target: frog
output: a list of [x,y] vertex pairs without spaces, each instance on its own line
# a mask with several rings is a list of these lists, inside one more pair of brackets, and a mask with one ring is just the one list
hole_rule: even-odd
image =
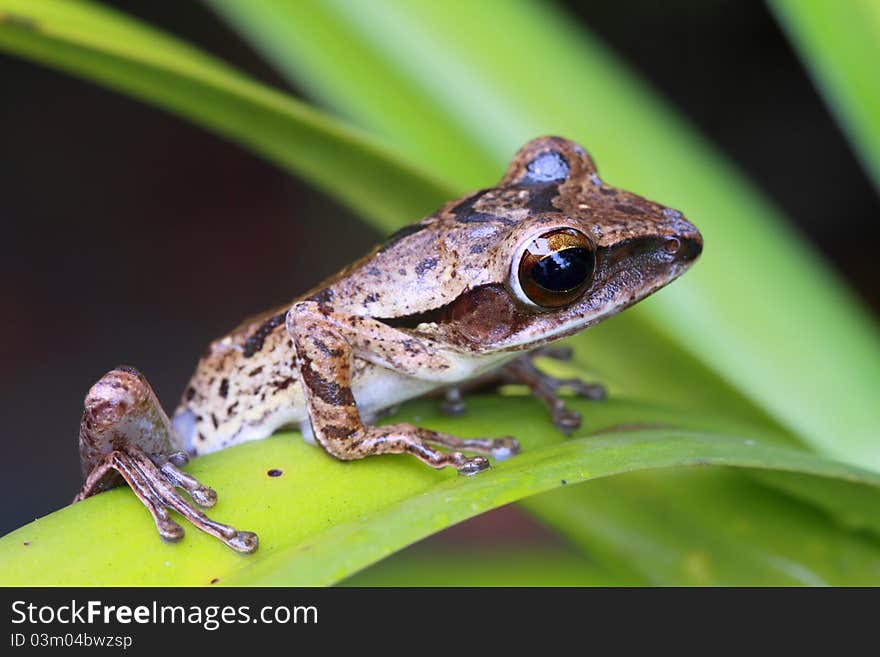
[[581,416],[569,408],[561,391],[597,400],[605,395],[602,385],[548,376],[533,364],[537,356],[568,358],[571,352],[554,344],[628,308],[678,278],[698,259],[703,245],[701,233],[677,210],[604,183],[588,151],[568,138],[549,136],[533,139],[517,151],[499,183],[447,202],[432,214],[397,231],[363,257],[289,302],[247,319],[208,346],[171,417],[165,412],[145,376],[135,368],[123,365],[107,372],[87,393],[78,437],[84,482],[75,502],[126,483],[150,512],[160,537],[169,543],[183,539],[184,529],[170,514],[171,510],[239,553],[248,554],[258,549],[258,535],[215,521],[203,512],[218,501],[215,491],[182,469],[191,458],[267,437],[283,427],[300,428],[303,437],[337,460],[350,461],[386,454],[408,454],[435,469],[450,467],[465,475],[475,475],[521,450],[513,436],[463,438],[406,423],[375,424],[381,414],[416,396],[441,394],[448,413],[464,411],[463,390],[490,385],[522,383],[548,407],[553,423],[566,434],[580,426]]

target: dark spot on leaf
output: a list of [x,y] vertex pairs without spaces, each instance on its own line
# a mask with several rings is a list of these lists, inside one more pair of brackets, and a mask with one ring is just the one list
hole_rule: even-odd
[[270,477],[279,477],[283,474],[283,470],[279,469],[271,469],[267,471],[267,475]]
[[4,13],[0,17],[0,23],[14,27],[30,31],[38,31],[39,27],[39,23],[31,18],[11,13]]
[[221,580],[219,579],[221,578],[215,577],[210,580],[210,584],[212,585],[217,583]]

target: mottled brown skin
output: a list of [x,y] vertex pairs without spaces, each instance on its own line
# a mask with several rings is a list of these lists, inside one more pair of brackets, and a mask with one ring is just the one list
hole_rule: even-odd
[[[519,353],[580,331],[653,293],[689,267],[702,250],[699,232],[679,212],[602,183],[588,154],[578,145],[554,136],[533,140],[519,151],[499,184],[445,204],[437,212],[397,232],[373,252],[295,300],[245,322],[212,345],[203,356],[175,414],[172,429],[151,393],[129,413],[153,418],[151,436],[133,436],[122,430],[131,417],[124,412],[109,414],[99,431],[84,421],[81,442],[85,470],[112,452],[142,453],[146,461],[159,462],[174,450],[191,456],[262,438],[284,425],[299,425],[331,455],[346,461],[384,453],[410,453],[433,467],[452,466],[467,475],[489,467],[484,456],[465,456],[464,451],[502,458],[517,451],[517,442],[511,438],[466,440],[405,424],[376,427],[369,422],[382,410],[414,396],[466,381],[524,381],[549,407],[558,426],[566,431],[580,424],[555,393],[559,387],[596,399],[602,389],[578,381],[558,381],[545,376]],[[531,278],[533,262],[542,258],[524,251],[558,243],[545,236],[562,232],[582,246],[573,269],[567,270],[574,251],[553,255],[562,258],[563,271],[581,272],[567,290],[545,289]],[[86,415],[101,413],[87,398]],[[86,486],[81,497],[102,489]]]

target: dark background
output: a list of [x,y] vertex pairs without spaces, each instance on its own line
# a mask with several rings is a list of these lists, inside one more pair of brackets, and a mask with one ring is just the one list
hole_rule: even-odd
[[[369,249],[381,237],[346,210],[256,157],[168,114],[71,77],[0,55],[2,150],[0,169],[2,236],[0,262],[3,320],[0,324],[0,412],[4,463],[0,480],[0,535],[67,503],[81,482],[76,442],[82,399],[90,384],[119,362],[136,365],[146,373],[166,407],[172,409],[204,346],[250,314],[289,299]],[[876,260],[878,197],[763,3],[732,0],[654,2],[634,0],[623,2],[566,3],[571,11],[649,80],[757,182],[875,310],[880,306]],[[129,0],[109,3],[196,43],[267,82],[290,89],[261,59],[199,3],[163,3]],[[523,518],[508,509],[467,523],[464,532],[530,532]]]

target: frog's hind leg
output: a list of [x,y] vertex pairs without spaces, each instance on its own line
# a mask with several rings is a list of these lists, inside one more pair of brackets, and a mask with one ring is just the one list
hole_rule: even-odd
[[543,372],[534,365],[535,357],[544,357],[563,361],[570,360],[572,356],[572,348],[561,346],[544,346],[531,351],[464,385],[452,386],[443,389],[444,399],[440,408],[445,414],[456,415],[464,413],[466,409],[463,392],[473,390],[497,387],[512,384],[524,384],[549,410],[554,423],[560,431],[567,433],[579,427],[582,420],[581,415],[567,406],[564,399],[557,394],[560,389],[567,389],[580,397],[593,400],[600,400],[608,396],[603,385],[584,382],[577,378],[559,379]]
[[176,487],[184,488],[197,506],[212,507],[218,499],[215,492],[178,468],[187,462],[187,457],[176,449],[170,422],[145,378],[133,368],[120,367],[108,373],[93,386],[86,398],[80,433],[80,447],[85,483],[74,501],[78,501],[126,482],[151,513],[161,537],[170,542],[183,538],[184,530],[170,517],[169,509],[176,511],[199,529],[216,537],[233,549],[245,553],[253,552],[258,546],[257,536],[211,520],[177,492]]

